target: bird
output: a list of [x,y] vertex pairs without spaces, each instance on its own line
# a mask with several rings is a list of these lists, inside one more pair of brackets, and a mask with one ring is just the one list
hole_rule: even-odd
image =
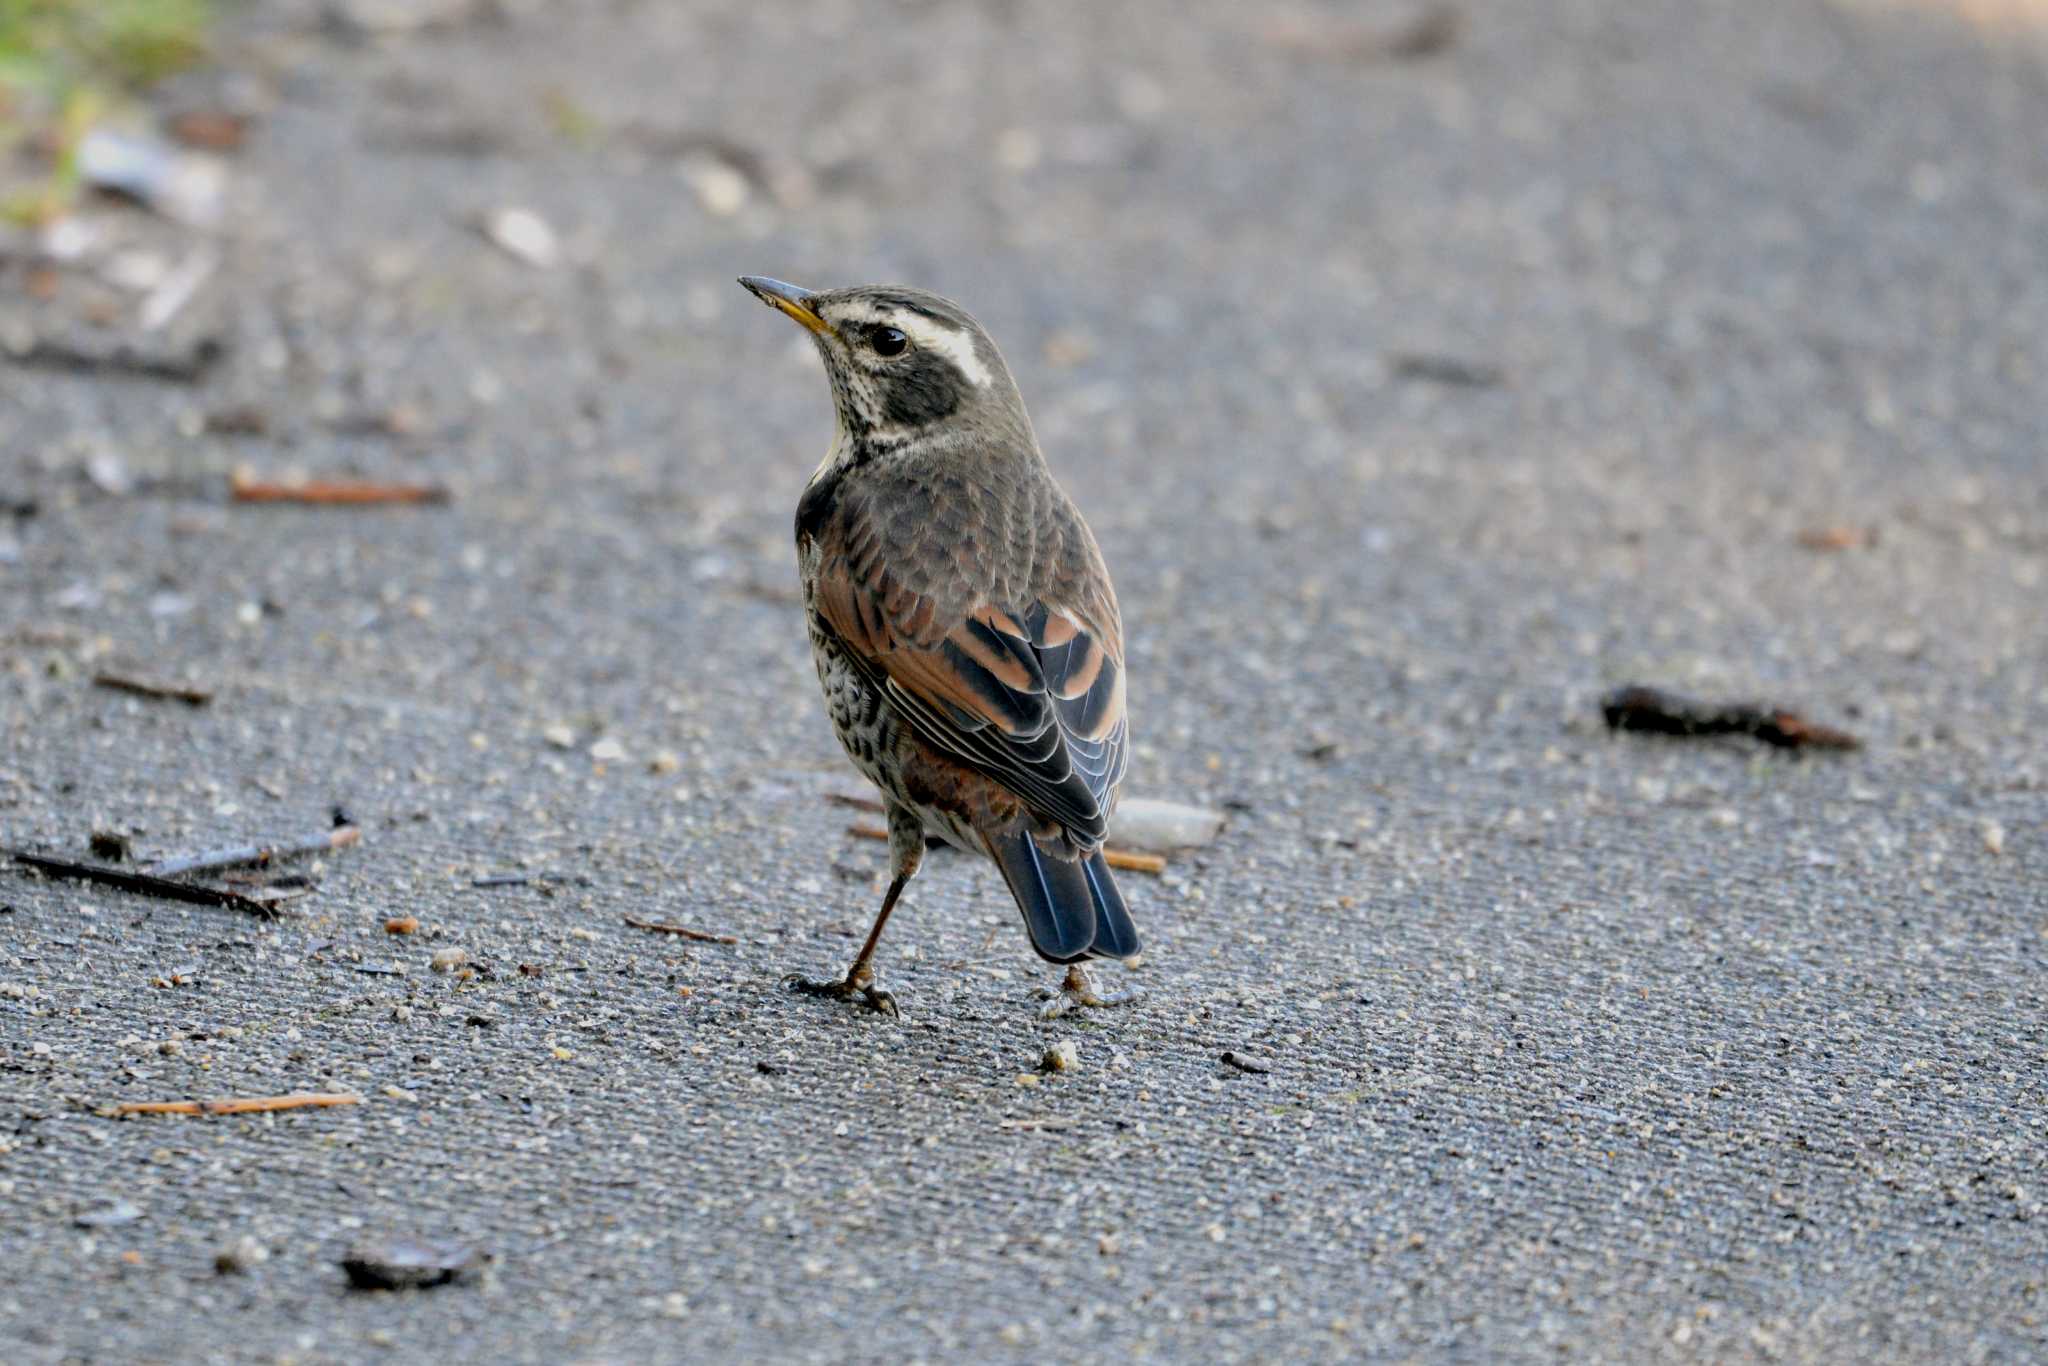
[[884,928],[923,859],[928,838],[993,860],[1020,910],[1033,950],[1067,974],[1044,1013],[1124,1003],[1140,993],[1098,991],[1081,965],[1091,959],[1132,960],[1141,949],[1136,927],[1101,849],[1129,757],[1124,638],[1118,599],[1096,540],[1075,504],[1052,475],[1006,361],[981,325],[958,303],[917,287],[872,285],[813,291],[765,276],[743,276],[738,283],[809,332],[830,382],[837,428],[796,504],[794,534],[810,643],[831,723],[850,760],[881,793],[889,831],[890,881],[868,936],[842,978],[785,977],[791,989],[899,1015],[894,997],[878,987],[873,959]]

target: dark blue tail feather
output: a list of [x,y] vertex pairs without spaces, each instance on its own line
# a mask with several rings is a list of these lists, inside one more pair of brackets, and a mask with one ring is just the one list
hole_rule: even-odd
[[1026,832],[988,838],[988,848],[1018,903],[1035,951],[1050,962],[1066,964],[1094,957],[1127,958],[1138,951],[1138,935],[1100,850],[1084,861],[1068,861],[1046,854]]
[[1136,955],[1141,948],[1138,933],[1102,852],[1098,849],[1083,866],[1089,883],[1096,915],[1096,928],[1090,956],[1123,959]]

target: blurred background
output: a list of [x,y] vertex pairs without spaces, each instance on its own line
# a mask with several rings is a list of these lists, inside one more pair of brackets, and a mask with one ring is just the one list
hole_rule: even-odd
[[[206,1316],[231,1306],[250,1354],[346,1359],[460,1343],[504,1358],[617,1359],[675,1341],[730,1354],[1273,1350],[1989,1358],[2038,1351],[2048,560],[2048,8],[2032,0],[1381,0],[1071,6],[1002,0],[782,4],[505,0],[0,0],[0,835],[81,857],[96,830],[151,854],[323,829],[339,804],[364,830],[280,926],[10,873],[0,888],[10,1195],[29,1234],[0,1253],[10,1359],[212,1351]],[[838,963],[876,895],[881,856],[829,799],[859,791],[824,722],[798,607],[789,522],[832,419],[809,342],[733,284],[743,272],[823,286],[901,280],[959,298],[1006,350],[1049,457],[1101,539],[1125,605],[1135,750],[1128,792],[1221,813],[1222,835],[1128,881],[1148,942],[1145,1007],[1080,1029],[1082,1071],[1036,1085],[1035,965],[988,870],[935,857],[883,948],[883,973],[916,1022],[891,1033],[780,996],[776,974]],[[1794,709],[1863,739],[1850,755],[1608,735],[1598,700],[1629,681]],[[498,1254],[501,1299],[342,1300],[333,1261],[345,1236],[395,1223],[453,1228]],[[362,1090],[361,1110],[186,1130],[97,1119],[107,1100],[302,1088]],[[148,1214],[129,1229],[80,1234],[73,1212],[112,1191]],[[228,1290],[209,1259],[246,1236],[272,1260]],[[36,1288],[105,1286],[93,1309],[53,1323]],[[620,912],[716,931],[729,945],[650,937]]]

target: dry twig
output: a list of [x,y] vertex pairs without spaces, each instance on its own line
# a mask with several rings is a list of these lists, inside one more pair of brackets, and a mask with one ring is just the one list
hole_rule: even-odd
[[1111,867],[1157,875],[1163,873],[1166,867],[1166,859],[1160,855],[1135,851],[1104,848],[1103,853],[1105,860]]
[[294,838],[267,845],[245,845],[155,860],[145,867],[154,876],[165,876],[246,866],[266,866],[276,860],[297,855],[338,850],[360,842],[361,833],[358,827],[345,824],[314,836]]
[[631,915],[624,915],[622,920],[631,927],[677,936],[692,941],[730,945],[739,943],[735,936],[704,931],[674,923],[645,920]]
[[21,366],[56,370],[74,374],[121,375],[178,383],[199,383],[226,353],[225,345],[216,338],[204,337],[182,351],[147,350],[124,342],[101,350],[53,338],[35,338],[22,348],[0,347],[0,357]]
[[[1167,865],[1164,856],[1134,851],[1104,848],[1103,852],[1105,860],[1111,867],[1153,874],[1162,874]],[[847,834],[861,838],[887,841],[889,834],[885,828],[861,824],[847,826]],[[845,804],[854,804],[853,799],[835,798]]]
[[17,862],[50,876],[95,882],[122,890],[169,900],[237,909],[267,918],[275,918],[279,913],[272,904],[244,894],[148,874],[16,850],[10,856]]
[[372,481],[329,480],[287,483],[258,481],[236,474],[230,481],[231,500],[240,503],[279,503],[334,506],[409,505],[443,504],[453,497],[445,486],[434,484],[403,484]]
[[1505,382],[1504,371],[1496,365],[1444,355],[1400,351],[1389,357],[1389,366],[1396,378],[1435,383],[1452,387],[1481,388],[1497,387]]
[[1806,549],[1823,552],[1831,552],[1875,546],[1878,538],[1875,528],[1846,525],[1829,526],[1808,528],[1800,531],[1797,536],[1798,544]]
[[998,1126],[1001,1130],[1016,1132],[1057,1132],[1074,1128],[1078,1121],[1071,1116],[1047,1116],[1038,1118],[1009,1119],[1000,1121]]
[[1413,61],[1435,56],[1452,48],[1462,37],[1464,26],[1462,13],[1450,4],[1432,4],[1390,28],[1349,23],[1282,20],[1268,25],[1263,37],[1274,48],[1332,61],[1362,63],[1386,59]]
[[140,1114],[195,1115],[218,1115],[272,1112],[308,1108],[328,1108],[361,1104],[362,1096],[351,1093],[292,1093],[283,1095],[205,1100],[187,1100],[119,1103],[106,1112],[116,1117]]
[[179,701],[195,707],[204,705],[211,701],[215,694],[209,689],[142,678],[101,670],[93,676],[93,682],[97,686],[155,699]]

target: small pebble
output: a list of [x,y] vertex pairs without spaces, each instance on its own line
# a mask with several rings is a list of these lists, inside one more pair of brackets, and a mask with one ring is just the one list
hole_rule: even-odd
[[559,749],[571,749],[575,747],[576,737],[573,728],[566,725],[558,724],[546,727],[542,733],[543,739],[550,745]]
[[734,167],[720,159],[704,158],[685,166],[685,176],[706,211],[718,217],[729,217],[739,212],[749,199],[750,189],[747,178]]
[[1078,1047],[1072,1040],[1065,1040],[1052,1045],[1046,1049],[1040,1064],[1041,1071],[1047,1073],[1062,1073],[1077,1070],[1079,1061]]
[[269,1259],[269,1250],[253,1237],[245,1235],[217,1253],[214,1260],[215,1272],[220,1275],[246,1274]]
[[467,959],[466,952],[462,948],[451,947],[436,951],[429,962],[433,971],[443,973],[451,972],[463,965]]
[[553,227],[535,212],[523,208],[509,207],[494,211],[485,217],[481,226],[488,239],[508,255],[538,269],[550,269],[559,262],[561,254],[559,241]]
[[1981,835],[1983,845],[1987,852],[1995,856],[2003,855],[2005,849],[2006,833],[2002,825],[1995,822],[1987,822],[1982,826]]
[[384,923],[385,933],[393,935],[411,935],[419,930],[419,920],[415,917],[408,915],[386,919]]
[[598,762],[616,762],[626,758],[626,750],[622,743],[614,738],[606,737],[593,744],[588,751],[590,758]]
[[490,1260],[489,1256],[460,1243],[401,1237],[362,1245],[350,1250],[341,1263],[353,1287],[360,1290],[420,1289],[467,1280],[477,1274]]
[[143,1211],[133,1203],[122,1199],[111,1199],[76,1214],[73,1221],[76,1226],[83,1228],[117,1227],[143,1219]]
[[1225,818],[1221,811],[1160,800],[1132,798],[1120,802],[1111,820],[1109,838],[1113,845],[1134,850],[1163,853],[1207,844],[1221,832]]

